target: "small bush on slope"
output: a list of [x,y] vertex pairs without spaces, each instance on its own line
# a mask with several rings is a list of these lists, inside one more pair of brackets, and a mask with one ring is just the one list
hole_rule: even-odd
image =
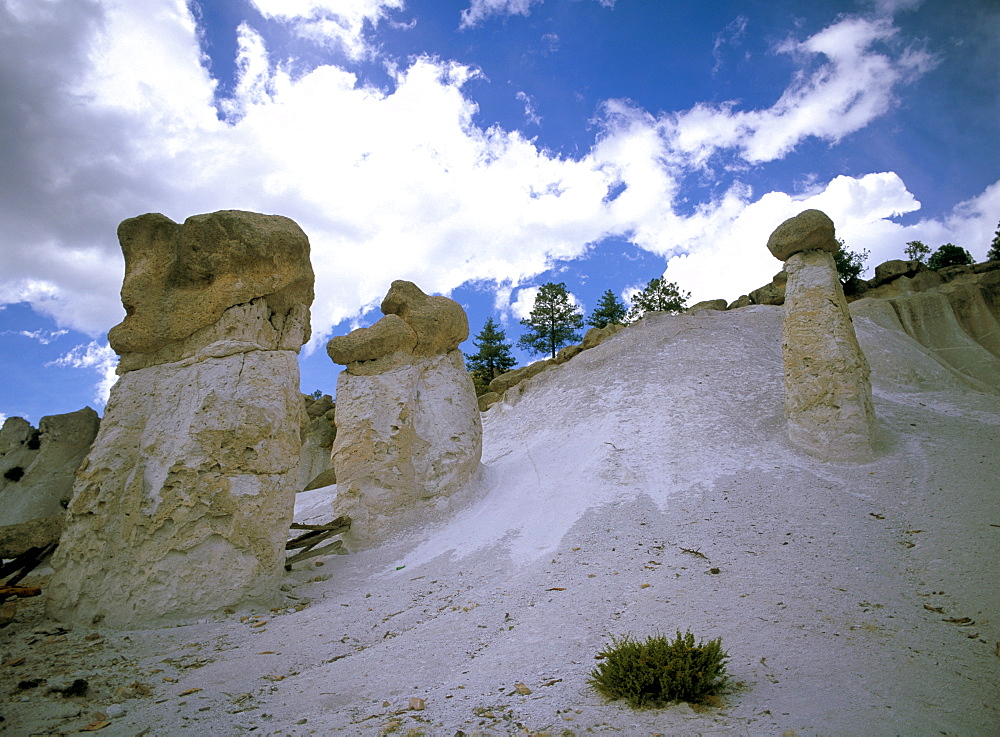
[[597,656],[605,660],[591,672],[590,684],[601,694],[610,699],[625,699],[632,707],[663,706],[674,700],[697,702],[723,689],[728,682],[725,663],[729,656],[721,647],[721,638],[695,644],[695,638],[689,631],[682,635],[678,629],[673,641],[662,635],[649,636],[645,642],[640,642],[627,635],[612,640]]

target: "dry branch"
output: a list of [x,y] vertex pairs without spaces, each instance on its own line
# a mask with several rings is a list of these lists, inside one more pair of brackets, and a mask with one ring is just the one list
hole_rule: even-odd
[[349,517],[342,516],[325,525],[310,525],[298,523],[293,523],[290,529],[307,530],[306,533],[286,542],[286,550],[302,549],[297,553],[287,558],[285,565],[285,570],[290,570],[292,564],[316,556],[334,554],[347,554],[343,548],[343,542],[338,540],[322,548],[316,548],[318,544],[350,529],[351,521]]
[[302,551],[286,559],[286,568],[297,562],[316,556],[334,554],[345,554],[347,551],[342,551],[343,543],[340,539],[324,547],[308,549]]

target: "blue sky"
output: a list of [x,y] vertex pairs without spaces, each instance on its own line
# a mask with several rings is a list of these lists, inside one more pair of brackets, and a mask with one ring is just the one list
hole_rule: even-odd
[[447,294],[465,305],[474,334],[492,315],[515,342],[539,284],[563,281],[587,313],[607,288],[626,297],[661,274],[692,293],[692,299],[735,298],[765,284],[780,267],[763,245],[776,224],[810,206],[827,211],[850,249],[871,251],[868,267],[902,255],[907,240],[959,244],[982,260],[1000,220],[1000,5],[986,1],[735,2],[694,0],[138,0],[0,0],[0,370],[0,416],[39,417],[102,404],[115,375],[105,333],[124,317],[119,297],[124,265],[114,232],[121,219],[158,211],[176,220],[220,209],[244,209],[290,216],[309,234],[318,289],[312,317],[314,337],[301,356],[302,388],[334,392],[338,370],[325,355],[325,340],[378,319],[377,305],[393,279],[411,279],[427,292]]

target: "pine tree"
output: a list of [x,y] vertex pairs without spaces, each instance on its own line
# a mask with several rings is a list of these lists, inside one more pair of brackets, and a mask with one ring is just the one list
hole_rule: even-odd
[[987,260],[1000,260],[1000,223],[999,223],[993,240],[986,256]]
[[593,312],[586,323],[597,328],[603,328],[610,324],[623,324],[627,312],[627,308],[615,294],[611,289],[605,291]]
[[574,341],[578,341],[582,338],[576,331],[583,327],[584,322],[581,310],[570,301],[568,292],[564,283],[548,283],[541,286],[537,295],[529,317],[519,322],[530,330],[518,340],[518,346],[540,354],[549,353],[553,359],[558,349]]
[[633,322],[641,318],[646,312],[661,312],[678,313],[683,311],[690,296],[690,292],[682,292],[676,283],[666,281],[662,278],[653,278],[644,289],[633,297],[632,305],[626,316],[626,322]]
[[506,342],[505,331],[499,329],[491,316],[486,322],[481,332],[474,337],[473,344],[479,350],[473,354],[465,354],[467,370],[472,374],[478,389],[486,386],[497,376],[513,368],[516,364],[516,360],[511,352],[512,346]]

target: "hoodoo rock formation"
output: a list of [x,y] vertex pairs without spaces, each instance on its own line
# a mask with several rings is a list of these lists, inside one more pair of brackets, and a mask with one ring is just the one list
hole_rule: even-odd
[[232,210],[191,217],[181,226],[159,214],[148,214],[122,222],[118,232],[127,265],[122,294],[128,316],[108,334],[121,359],[99,434],[78,475],[64,533],[52,564],[55,572],[49,587],[49,613],[61,620],[122,626],[187,619],[245,601],[268,602],[276,598],[299,476],[300,431],[303,409],[296,352],[309,337],[313,280],[307,237],[291,219]]
[[876,428],[867,361],[859,346],[832,255],[839,247],[830,218],[818,210],[808,210],[780,224],[766,243],[773,256],[784,261],[787,275],[782,330],[782,348],[784,364],[785,408],[790,442],[794,447],[823,460],[847,462],[864,462],[872,459]]
[[327,351],[334,362],[346,365],[338,380],[336,399],[336,437],[332,450],[338,489],[333,511],[352,518],[352,528],[344,538],[357,548],[372,545],[429,512],[447,506],[448,498],[471,480],[479,468],[482,449],[482,428],[475,391],[458,345],[469,336],[467,318],[461,306],[449,298],[427,295],[411,282],[395,281],[381,305],[384,317],[374,325],[330,340]]

